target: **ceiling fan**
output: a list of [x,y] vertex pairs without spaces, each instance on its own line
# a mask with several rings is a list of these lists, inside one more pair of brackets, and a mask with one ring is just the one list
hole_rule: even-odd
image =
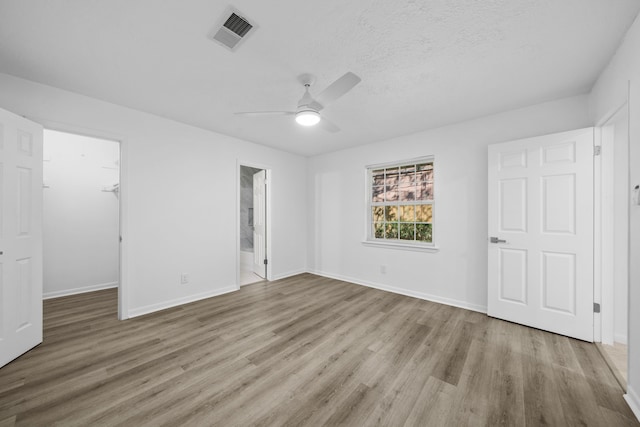
[[234,114],[245,116],[294,116],[297,123],[304,126],[312,126],[318,124],[330,132],[338,132],[340,128],[320,115],[320,111],[328,104],[336,100],[348,92],[362,80],[352,72],[348,72],[331,84],[314,98],[313,98],[308,89],[315,83],[315,77],[310,74],[303,74],[298,77],[298,81],[305,86],[305,93],[298,102],[296,111],[269,111],[237,112]]

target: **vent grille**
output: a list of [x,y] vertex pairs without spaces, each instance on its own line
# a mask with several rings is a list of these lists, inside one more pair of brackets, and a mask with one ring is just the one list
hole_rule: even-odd
[[233,12],[229,18],[226,21],[223,26],[238,35],[238,36],[243,37],[251,30],[253,26],[243,18],[234,13]]
[[216,25],[209,34],[209,38],[232,51],[235,51],[239,45],[255,31],[256,27],[255,23],[250,23],[247,19],[242,17],[239,11],[231,6],[222,16]]

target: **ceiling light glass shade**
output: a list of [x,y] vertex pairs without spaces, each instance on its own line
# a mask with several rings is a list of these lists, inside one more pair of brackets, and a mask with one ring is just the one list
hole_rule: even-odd
[[305,110],[297,112],[295,119],[297,123],[303,126],[313,126],[317,124],[320,120],[320,115],[318,112],[311,110]]

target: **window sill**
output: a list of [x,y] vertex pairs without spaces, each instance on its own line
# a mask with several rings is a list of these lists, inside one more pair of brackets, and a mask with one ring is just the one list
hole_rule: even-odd
[[439,252],[439,248],[436,246],[425,246],[412,244],[408,243],[390,242],[376,241],[369,240],[365,240],[361,242],[364,246],[377,247],[382,247],[390,249],[394,249],[411,251],[424,252],[434,253]]

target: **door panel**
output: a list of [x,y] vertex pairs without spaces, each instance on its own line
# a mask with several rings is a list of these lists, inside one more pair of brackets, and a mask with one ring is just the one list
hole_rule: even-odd
[[558,233],[575,234],[575,216],[576,212],[575,205],[575,174],[567,174],[565,175],[559,175],[542,177],[542,229],[543,233]]
[[575,268],[575,254],[542,252],[542,270],[541,274],[542,278],[542,308],[548,309],[575,315],[575,301],[576,291]]
[[42,142],[42,126],[4,110],[0,110],[0,297],[0,366],[4,365],[30,349],[42,341]]
[[495,243],[489,243],[488,260],[488,315],[589,341],[593,341],[593,129],[584,129],[576,131],[492,145],[489,149],[489,236],[499,238]]
[[508,179],[500,181],[500,231],[526,232],[527,228],[527,182],[526,178],[518,178],[516,179]]
[[526,305],[527,301],[527,251],[519,249],[507,249],[499,248],[500,256],[499,276],[500,286],[500,299],[508,301]]

